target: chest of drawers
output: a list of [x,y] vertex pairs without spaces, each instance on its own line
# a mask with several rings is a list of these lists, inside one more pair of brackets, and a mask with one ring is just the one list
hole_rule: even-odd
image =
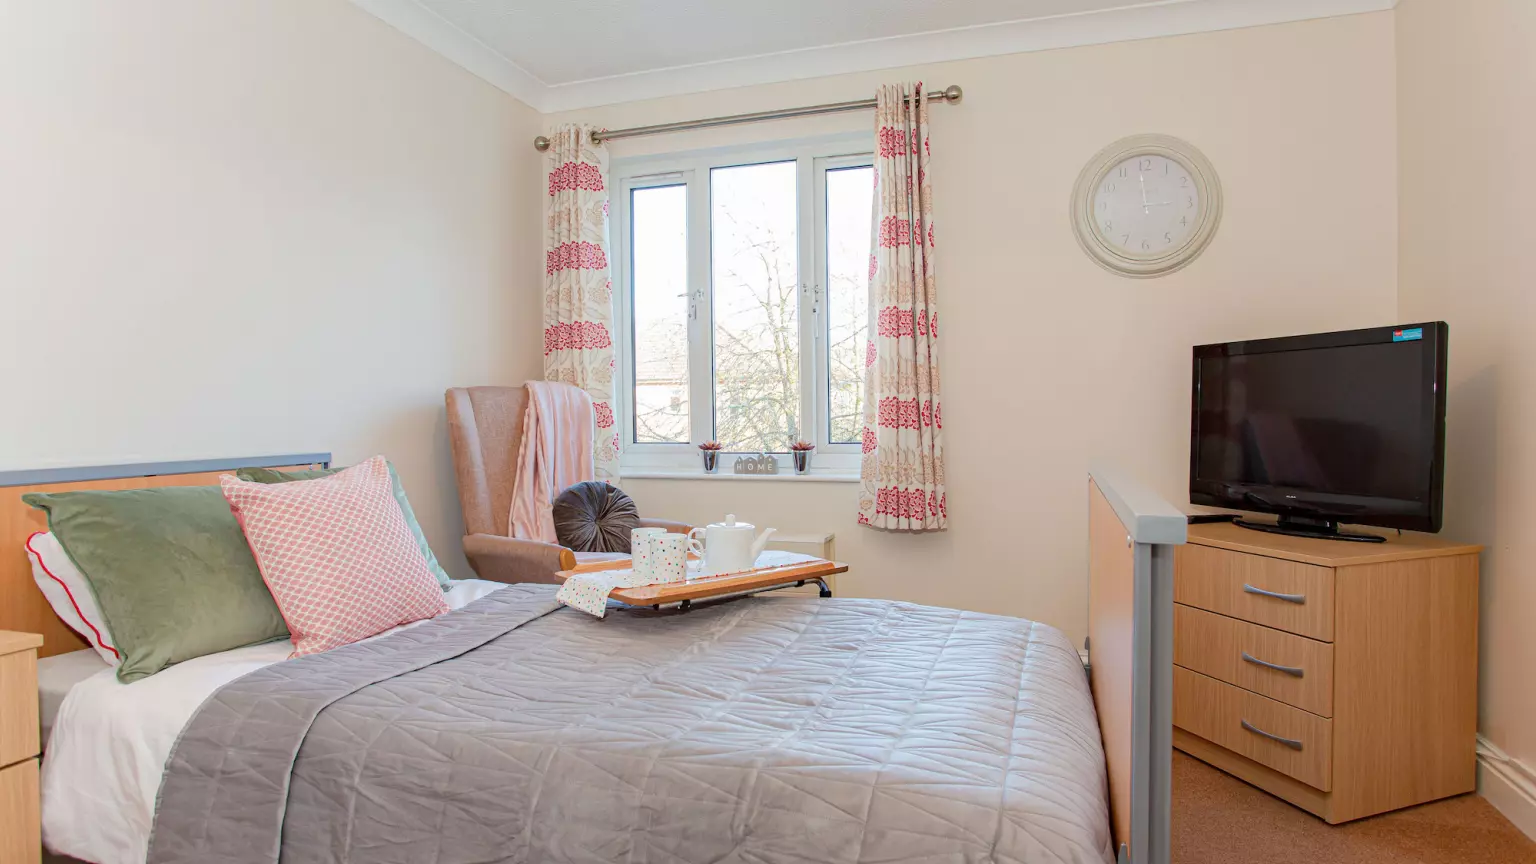
[[1392,536],[1380,545],[1270,535],[1228,524],[1190,526],[1188,546],[1179,547],[1175,564],[1174,738],[1176,747],[1335,824],[1475,789],[1477,657],[1478,546],[1451,543],[1428,535]]
[[41,856],[39,794],[39,743],[36,650],[42,643],[41,636],[0,630],[0,862],[7,864],[36,864]]

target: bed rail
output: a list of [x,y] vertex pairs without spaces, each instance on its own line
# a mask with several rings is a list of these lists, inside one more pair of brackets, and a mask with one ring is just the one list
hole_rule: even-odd
[[1172,678],[1173,548],[1187,541],[1186,515],[1148,488],[1112,468],[1094,468],[1089,477],[1090,568],[1089,581],[1089,674],[1106,756],[1112,829],[1119,864],[1169,864],[1172,727]]

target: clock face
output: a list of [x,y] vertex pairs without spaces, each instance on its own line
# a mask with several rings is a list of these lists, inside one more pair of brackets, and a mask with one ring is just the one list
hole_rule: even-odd
[[1122,139],[1101,150],[1084,166],[1073,192],[1072,207],[1073,228],[1080,245],[1093,261],[1113,273],[1134,278],[1151,278],[1173,273],[1196,259],[1215,236],[1222,210],[1221,186],[1213,166],[1192,144],[1166,135],[1146,134]]
[[1097,186],[1092,202],[1095,230],[1107,245],[1128,258],[1157,258],[1176,251],[1187,243],[1201,223],[1203,201],[1192,171],[1173,158],[1159,154],[1138,154],[1114,164]]

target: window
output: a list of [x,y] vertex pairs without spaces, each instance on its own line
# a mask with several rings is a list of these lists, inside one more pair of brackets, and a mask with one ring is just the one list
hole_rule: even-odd
[[729,452],[784,451],[801,435],[799,296],[801,292],[797,256],[798,209],[795,161],[713,168],[710,172],[711,271],[714,367],[714,436]]
[[671,185],[637,189],[632,193],[633,243],[631,282],[634,300],[634,441],[641,443],[689,443],[689,400],[687,270],[687,201],[685,185]]
[[873,168],[867,165],[830,169],[825,172],[827,324],[827,384],[829,441],[837,443],[859,443],[861,436],[863,383],[868,323],[868,271],[872,216]]
[[814,466],[822,473],[847,473],[858,466],[867,321],[873,173],[869,154],[848,155],[847,144],[729,151],[616,164],[615,275],[621,317],[620,384],[626,468],[698,470],[697,444],[718,439],[726,451],[784,453],[797,438],[817,444]]

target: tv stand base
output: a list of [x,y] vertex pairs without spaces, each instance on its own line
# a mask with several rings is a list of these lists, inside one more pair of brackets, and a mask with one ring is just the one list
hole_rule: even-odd
[[1343,532],[1339,530],[1339,523],[1331,521],[1282,516],[1277,523],[1254,522],[1239,518],[1233,520],[1233,524],[1255,531],[1292,536],[1331,540],[1371,543],[1381,543],[1386,541],[1384,536],[1373,534]]

